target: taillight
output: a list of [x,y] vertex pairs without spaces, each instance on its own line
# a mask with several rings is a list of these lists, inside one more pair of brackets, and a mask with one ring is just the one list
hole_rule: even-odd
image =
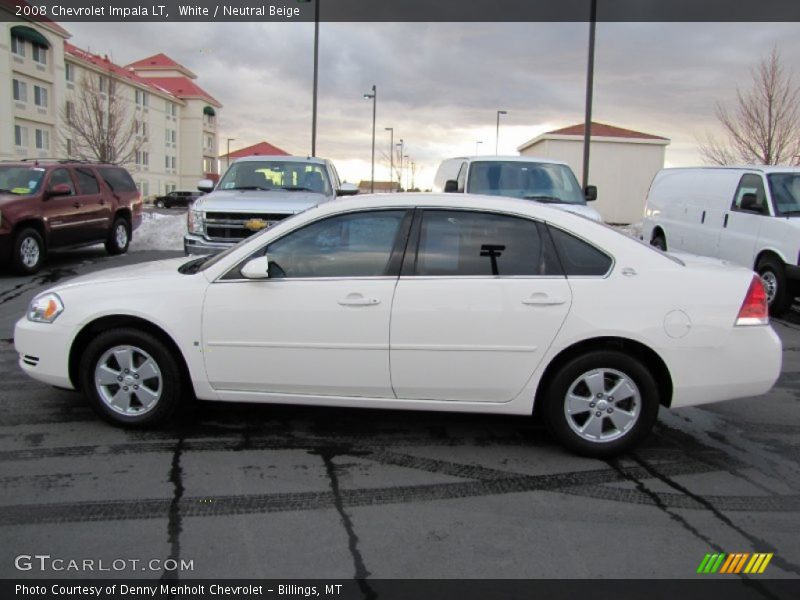
[[735,325],[739,326],[762,325],[768,324],[769,320],[767,296],[763,283],[758,275],[754,275],[738,315]]

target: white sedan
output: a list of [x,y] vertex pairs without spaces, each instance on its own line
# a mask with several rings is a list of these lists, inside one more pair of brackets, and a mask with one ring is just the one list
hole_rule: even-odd
[[289,218],[216,256],[168,260],[109,270],[67,281],[36,297],[14,332],[21,368],[33,378],[63,388],[81,390],[99,414],[116,425],[143,426],[165,420],[184,399],[531,415],[539,412],[553,435],[575,452],[606,456],[631,447],[651,430],[661,405],[672,408],[764,394],[776,382],[781,366],[781,343],[769,323],[764,288],[751,271],[709,259],[672,257],[595,222],[567,212],[521,200],[455,195],[398,194],[362,197],[327,203]]

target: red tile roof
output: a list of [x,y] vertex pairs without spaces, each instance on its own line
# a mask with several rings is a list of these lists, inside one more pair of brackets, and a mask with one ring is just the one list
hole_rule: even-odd
[[169,90],[165,90],[155,85],[149,80],[136,75],[134,72],[116,64],[109,60],[107,56],[102,56],[88,52],[75,46],[71,43],[64,41],[64,48],[65,53],[97,67],[120,78],[151,89],[162,94],[174,95]]
[[[40,16],[32,16],[28,17],[24,17],[28,20],[36,22],[46,26],[65,37],[70,37],[71,34],[65,29],[55,22],[46,17]],[[15,7],[19,6],[24,7],[32,6],[24,0],[0,0],[0,7],[4,7],[13,13],[15,13]]]
[[[147,81],[149,85],[160,88],[179,98],[198,98],[203,99],[216,106],[221,107],[221,103],[195,83],[189,77],[141,77],[141,79]],[[133,71],[128,72],[133,73]]]
[[[610,137],[659,140],[668,140],[663,137],[600,123],[592,122],[591,127],[591,133],[592,137]],[[584,123],[577,124],[545,133],[544,135],[571,135],[584,136]]]
[[264,141],[248,147],[233,151],[228,155],[223,155],[219,158],[238,158],[250,156],[258,156],[262,155],[266,156],[273,155],[289,155],[291,154],[265,141]]
[[189,69],[163,53],[159,53],[154,55],[126,65],[127,69],[140,70],[177,70],[192,78],[197,77]]

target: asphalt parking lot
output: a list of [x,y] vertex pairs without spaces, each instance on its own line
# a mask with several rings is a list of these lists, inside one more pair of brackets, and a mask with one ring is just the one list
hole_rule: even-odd
[[[128,432],[98,421],[79,395],[50,388],[26,378],[18,368],[12,342],[13,326],[34,294],[55,282],[101,268],[178,255],[166,252],[136,252],[120,257],[107,257],[101,247],[55,254],[42,274],[24,279],[0,272],[0,536],[0,577],[87,577],[87,573],[16,570],[14,558],[21,554],[46,554],[67,559],[180,559],[193,561],[193,569],[177,577],[308,578],[692,578],[706,552],[766,552],[775,554],[764,575],[744,577],[800,578],[800,312],[774,324],[784,343],[783,376],[768,396],[676,411],[662,410],[656,431],[637,452],[612,461],[582,459],[564,452],[533,419],[467,415],[199,403],[181,424],[160,431]],[[103,573],[103,577],[160,577],[163,573],[137,570]]]

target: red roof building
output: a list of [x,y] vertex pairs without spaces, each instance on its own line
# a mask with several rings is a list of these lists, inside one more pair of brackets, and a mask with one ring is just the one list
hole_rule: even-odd
[[283,155],[288,156],[290,153],[265,141],[263,141],[253,145],[233,151],[229,154],[221,155],[220,160],[227,160],[251,156],[279,156]]
[[[592,137],[604,137],[634,139],[667,140],[667,138],[637,131],[601,123],[591,122],[591,133]],[[583,136],[585,129],[584,122],[548,132],[542,135],[576,136]]]

